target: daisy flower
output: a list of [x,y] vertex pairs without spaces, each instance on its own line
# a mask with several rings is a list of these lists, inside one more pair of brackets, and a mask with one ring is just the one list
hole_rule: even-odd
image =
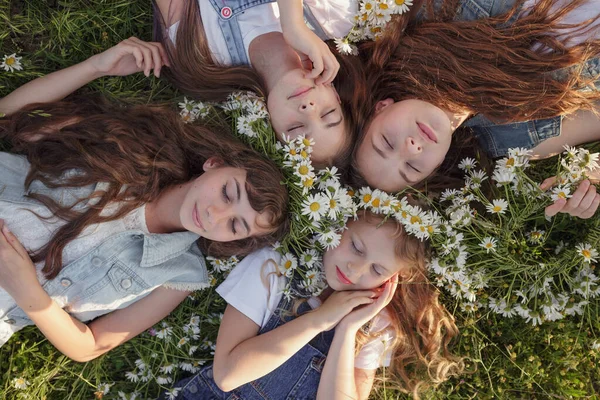
[[21,390],[25,390],[30,384],[31,383],[24,378],[20,377],[16,378],[15,377],[12,381],[13,386],[17,389]]
[[314,264],[320,262],[321,258],[321,257],[317,251],[313,249],[311,249],[302,253],[300,257],[300,264],[309,268],[312,268]]
[[336,48],[340,54],[345,55],[354,55],[354,56],[358,55],[358,48],[354,45],[349,43],[347,39],[343,38],[335,38],[334,41]]
[[504,199],[494,199],[491,203],[486,205],[486,208],[489,213],[496,214],[504,214],[505,211],[508,206],[508,202]]
[[4,68],[5,72],[6,71],[14,72],[16,70],[21,70],[23,69],[20,61],[23,57],[16,56],[16,53],[14,53],[10,55],[4,55],[2,62],[1,64],[0,62],[0,68]]
[[583,258],[585,263],[597,262],[597,258],[599,254],[597,250],[591,247],[592,246],[588,243],[580,243],[580,244],[576,246],[577,253]]
[[571,197],[572,197],[570,193],[570,186],[568,185],[560,185],[552,189],[551,200],[556,201],[560,199],[567,199]]
[[281,273],[288,277],[292,277],[293,271],[298,267],[298,262],[295,256],[290,253],[286,253],[282,258],[280,263],[278,264],[278,268]]
[[156,331],[156,336],[160,339],[166,339],[170,337],[172,333],[173,329],[164,322],[162,324],[163,328],[159,330]]
[[544,230],[533,230],[527,234],[529,243],[535,244],[539,243],[542,239],[545,232]]
[[136,383],[139,381],[139,377],[136,373],[129,371],[128,370],[125,374],[126,379],[127,379],[131,382]]
[[516,178],[516,174],[512,170],[505,168],[497,168],[494,172],[492,178],[495,182],[496,181],[498,186],[500,186],[506,184],[510,184]]
[[458,168],[464,171],[468,171],[472,170],[475,167],[477,163],[473,158],[469,157],[465,158],[458,164]]
[[167,390],[165,393],[166,397],[168,400],[172,400],[176,399],[178,395],[181,388],[174,388]]
[[404,13],[409,11],[410,7],[414,4],[412,0],[392,0],[392,5],[393,3],[396,7],[394,14],[398,14],[400,15]]
[[328,206],[328,202],[326,197],[322,195],[317,193],[318,194],[310,195],[304,200],[303,205],[302,214],[308,216],[313,221],[318,221],[324,216],[327,211]]
[[314,169],[309,159],[308,161],[303,161],[299,162],[296,166],[296,169],[294,173],[297,176],[302,180],[314,178],[315,176],[314,171],[313,173]]
[[110,389],[110,387],[114,385],[114,383],[109,384],[107,383],[100,383],[99,385],[98,383],[97,389],[95,393],[98,394],[105,395],[109,393]]
[[157,376],[155,379],[158,384],[161,385],[166,385],[172,383],[172,378],[167,376]]
[[488,254],[490,251],[495,251],[497,246],[497,239],[490,237],[486,237],[480,242],[479,246],[485,249]]

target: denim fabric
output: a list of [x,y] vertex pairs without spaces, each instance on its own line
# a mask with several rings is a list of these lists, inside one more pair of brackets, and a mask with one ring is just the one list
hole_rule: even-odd
[[[236,18],[246,10],[259,5],[275,2],[277,0],[209,0],[215,10],[219,16],[219,24],[229,52],[233,65],[246,65],[250,64],[246,54],[241,30]],[[325,40],[329,39],[307,5],[304,5],[304,17],[307,24],[321,39]]]
[[[142,231],[130,230],[112,236],[80,258],[64,266],[57,277],[44,283],[43,289],[73,316],[82,321],[87,321],[117,309],[126,307],[150,293],[154,289],[168,282],[170,287],[186,290],[208,286],[208,277],[203,256],[195,243],[199,236],[190,232],[182,232],[167,234],[146,234]],[[0,202],[9,202],[21,205],[25,208],[40,204],[37,200],[27,197],[23,184],[30,165],[23,156],[0,152]],[[10,297],[6,298],[0,293],[5,312],[0,312],[0,346],[6,342],[13,333],[32,323],[24,311],[18,307]],[[49,188],[37,181],[32,183],[29,191],[49,196],[62,205],[70,205],[88,196],[95,190],[101,188],[102,184],[78,188]],[[88,203],[80,202],[76,208],[80,210],[85,209]],[[74,170],[66,175],[76,174]]]
[[[533,148],[548,138],[559,136],[561,132],[562,116],[544,119],[505,124],[494,123],[482,115],[477,115],[462,125],[471,128],[479,143],[489,156],[496,158],[504,156],[508,153],[508,149],[516,147]],[[590,81],[589,85],[580,90],[600,90],[600,56],[589,60],[582,66],[574,66],[553,71],[548,74],[551,79],[566,80],[570,74],[581,68],[580,74],[585,79]]]
[[[261,400],[277,400],[282,399],[307,400],[316,398],[320,378],[329,348],[333,339],[334,328],[317,336],[283,364],[268,375],[228,392],[221,391],[214,382],[212,365],[204,368],[196,375],[178,382],[175,386],[181,388],[177,398],[187,400],[228,399]],[[283,297],[274,313],[265,326],[260,329],[259,335],[272,330],[294,318],[293,316],[281,315],[283,311],[287,312],[291,309],[292,303]],[[310,306],[305,302],[298,308],[298,315],[310,311]]]
[[[461,0],[458,6],[457,12],[455,16],[455,20],[469,21],[491,17],[497,16],[507,12],[515,5],[516,0]],[[417,19],[427,19],[427,14],[425,8],[422,8],[417,15]],[[437,10],[441,8],[445,1],[446,0],[434,0],[434,8]]]

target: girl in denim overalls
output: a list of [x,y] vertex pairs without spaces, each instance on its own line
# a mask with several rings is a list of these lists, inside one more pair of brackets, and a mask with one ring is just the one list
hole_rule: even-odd
[[284,135],[292,138],[303,134],[314,140],[312,162],[320,166],[333,164],[342,167],[348,163],[354,139],[353,115],[347,105],[339,100],[347,95],[339,90],[345,88],[349,98],[363,98],[367,93],[354,87],[356,82],[364,82],[364,76],[357,59],[344,61],[344,73],[336,76],[340,63],[323,40],[346,36],[353,25],[353,17],[357,9],[357,0],[277,0],[228,0],[156,0],[155,34],[168,51],[171,64],[167,76],[181,90],[202,100],[222,101],[233,91],[242,89],[255,91],[265,95],[274,131],[280,140]]
[[[427,368],[431,371],[444,371],[428,380],[437,383],[462,370],[462,362],[449,354],[446,344],[457,332],[453,319],[438,302],[436,292],[427,281],[424,263],[424,246],[422,242],[405,234],[393,218],[384,221],[383,217],[363,212],[356,221],[349,222],[338,247],[323,253],[323,268],[329,288],[321,295],[302,302],[287,298],[280,293],[286,279],[277,272],[278,254],[270,249],[264,249],[249,256],[236,267],[217,291],[228,303],[218,335],[214,363],[196,375],[177,383],[179,399],[327,399],[368,398],[378,367],[387,367],[384,375],[391,377],[407,391],[417,392],[417,386],[426,387],[428,382],[421,373]],[[404,367],[412,363],[411,373]]]
[[[575,145],[600,139],[600,121],[596,114],[600,97],[597,81],[600,75],[600,2],[596,0],[570,1],[558,0],[492,1],[462,1],[457,16],[442,8],[430,16],[434,21],[406,27],[401,20],[390,28],[388,36],[374,44],[366,44],[362,49],[372,78],[373,102],[364,106],[363,113],[370,114],[355,152],[357,178],[361,177],[372,186],[385,190],[394,191],[416,184],[437,170],[449,150],[453,132],[460,126],[471,129],[491,157],[505,156],[510,147],[532,148],[534,156],[543,157],[562,151],[564,144]],[[588,181],[584,181],[571,201],[561,200],[546,210],[551,215],[560,210],[585,218],[591,217],[600,203],[600,196]],[[483,19],[467,23],[479,14]]]
[[70,102],[54,102],[99,75],[121,75],[160,68],[163,51],[160,45],[130,39],[82,63],[28,83],[0,100],[0,112],[14,115],[0,121],[0,138],[8,141],[19,155],[0,152],[0,346],[24,326],[35,324],[60,351],[75,360],[89,360],[130,339],[162,319],[193,291],[209,286],[202,250],[219,256],[244,254],[282,237],[287,225],[287,190],[279,184],[283,177],[275,165],[230,136],[199,126],[185,125],[176,113],[161,107],[136,106],[126,109],[87,99]]

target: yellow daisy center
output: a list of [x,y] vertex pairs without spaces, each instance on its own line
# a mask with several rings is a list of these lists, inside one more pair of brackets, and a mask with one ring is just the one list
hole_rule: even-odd
[[308,158],[308,153],[304,150],[302,150],[300,154],[303,159],[304,157],[304,159]]
[[388,9],[388,5],[385,3],[379,3],[379,8],[382,9]]
[[507,166],[514,166],[515,164],[515,159],[513,158],[509,158],[506,163]]
[[560,192],[556,195],[560,198],[566,199],[566,194],[562,191]]
[[311,179],[307,179],[302,182],[303,186],[308,188],[312,187],[314,183],[314,179],[310,178]]
[[366,203],[370,202],[372,198],[373,197],[369,194],[365,194],[363,197],[363,202]]
[[291,260],[287,260],[284,265],[284,268],[287,270],[291,268],[292,266],[292,262]]
[[337,203],[335,199],[330,199],[330,200],[329,204],[331,209],[335,209],[337,205]]
[[485,247],[488,248],[488,249],[493,247],[493,244],[490,242],[489,242],[485,244]]
[[310,144],[311,144],[309,139],[304,138],[303,141],[303,145],[306,146],[310,146]]
[[418,216],[412,216],[410,220],[411,223],[413,224],[417,223],[421,223],[422,221],[420,217]]
[[352,197],[353,196],[355,195],[355,192],[352,190],[348,190],[348,195]]
[[310,206],[310,210],[313,212],[317,212],[320,208],[320,204],[317,202],[312,202]]
[[16,63],[16,59],[14,57],[10,57],[8,58],[7,58],[5,62],[7,64],[5,65],[11,66]]
[[309,170],[308,166],[304,165],[301,165],[298,170],[299,174],[302,175],[307,175],[309,171]]
[[591,258],[591,252],[589,250],[585,249],[584,248],[581,252],[584,258],[588,259]]
[[370,3],[366,3],[365,6],[365,10],[371,10],[372,8],[372,4]]
[[297,155],[297,153],[296,149],[290,149],[289,153],[291,153],[289,154],[293,156]]
[[379,198],[375,198],[372,202],[372,206],[375,207],[379,207],[380,205],[380,200]]
[[493,207],[493,211],[497,213],[501,211],[502,211],[502,207],[498,205],[497,205]]
[[401,6],[405,4],[405,0],[395,0],[395,3],[397,6]]
[[367,13],[363,13],[361,16],[361,20],[364,21],[365,21],[369,18],[368,17]]
[[433,226],[428,226],[427,229],[428,233],[432,234],[434,231],[434,230]]

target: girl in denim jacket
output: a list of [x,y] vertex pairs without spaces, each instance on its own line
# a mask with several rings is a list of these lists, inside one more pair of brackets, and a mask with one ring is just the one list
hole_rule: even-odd
[[[355,182],[365,181],[374,187],[394,192],[410,185],[414,186],[437,170],[449,150],[453,132],[460,127],[470,127],[492,157],[504,156],[510,147],[532,148],[534,156],[544,157],[561,152],[564,144],[575,145],[600,139],[600,122],[597,114],[600,97],[597,81],[600,76],[600,2],[594,0],[566,1],[562,0],[486,1],[469,0],[461,2],[457,17],[452,2],[432,13],[431,20],[408,26],[406,20],[396,20],[383,39],[375,43],[365,43],[361,49],[368,67],[373,97],[360,112],[369,116],[355,149]],[[547,209],[549,215],[562,211],[585,218],[592,216],[600,203],[600,196],[587,180],[569,201],[561,200]],[[483,19],[475,20],[471,14],[475,9]]]
[[[357,9],[357,0],[251,0],[156,0],[155,25],[156,40],[164,44],[171,61],[167,76],[179,90],[203,100],[222,101],[234,90],[251,90],[265,95],[274,131],[280,140],[284,134],[292,138],[301,135],[314,139],[312,162],[320,166],[333,164],[341,168],[348,163],[354,138],[352,114],[339,97],[359,100],[367,94],[357,90],[352,82],[365,81],[357,59],[346,59],[335,57],[324,40],[346,36],[353,26],[353,17]],[[336,77],[341,60],[344,64],[344,73]]]
[[263,249],[247,257],[230,274],[217,291],[228,303],[218,334],[214,363],[192,377],[179,382],[178,399],[242,399],[246,400],[279,399],[365,399],[369,396],[378,367],[387,367],[385,374],[405,390],[414,394],[431,384],[435,384],[463,371],[463,362],[449,353],[447,344],[458,333],[452,317],[438,301],[438,294],[426,278],[424,243],[406,234],[399,223],[392,218],[384,220],[382,216],[363,212],[356,221],[350,221],[338,247],[323,253],[323,269],[329,287],[322,295],[303,301],[289,299],[281,294],[286,278],[278,272],[279,254],[270,249]]
[[82,63],[28,83],[0,100],[0,111],[13,115],[0,121],[0,138],[8,140],[16,154],[0,153],[0,346],[24,326],[35,324],[60,351],[74,360],[85,361],[96,357],[137,335],[167,315],[192,291],[206,287],[208,280],[203,254],[226,256],[245,254],[276,240],[285,233],[287,225],[287,190],[279,183],[283,178],[275,165],[224,132],[216,132],[206,127],[185,125],[177,114],[164,108],[152,106],[117,107],[84,99],[74,102],[55,101],[96,77],[106,75],[124,75],[142,70],[159,72],[164,56],[161,46],[132,38]]

